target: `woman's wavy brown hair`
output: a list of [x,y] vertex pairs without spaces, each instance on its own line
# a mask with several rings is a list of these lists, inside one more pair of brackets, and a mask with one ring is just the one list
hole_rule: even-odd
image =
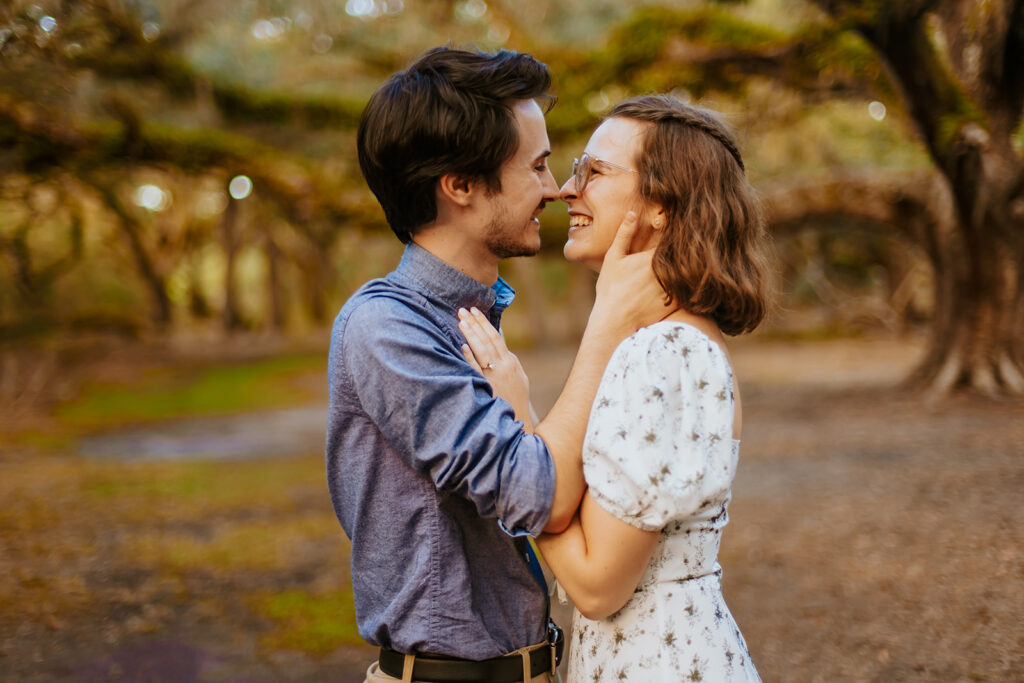
[[640,176],[639,191],[642,199],[663,207],[667,223],[653,258],[654,273],[667,295],[688,311],[713,318],[724,334],[735,335],[754,330],[766,315],[767,295],[764,223],[757,198],[744,173],[743,162],[731,132],[713,111],[685,104],[667,95],[648,95],[627,100],[613,107],[608,118],[627,118],[647,123],[637,167]]

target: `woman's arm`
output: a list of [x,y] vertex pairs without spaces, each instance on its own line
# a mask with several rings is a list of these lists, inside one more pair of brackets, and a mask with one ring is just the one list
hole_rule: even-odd
[[[635,212],[627,212],[605,257],[596,288],[596,299],[568,378],[554,405],[534,431],[546,444],[556,470],[556,485],[546,530],[557,532],[566,528],[578,508],[586,485],[582,472],[581,452],[587,425],[587,417],[608,361],[620,343],[639,328],[664,318],[675,306],[666,303],[664,293],[651,268],[652,250],[635,253],[629,251],[638,222]],[[492,359],[476,354],[482,365],[486,365]],[[528,413],[516,407],[517,416],[524,419]],[[490,372],[483,375],[491,380]]]
[[603,619],[620,610],[630,598],[650,561],[651,556],[660,536],[659,531],[644,531],[619,520],[601,507],[589,493],[585,493],[578,514],[562,534],[544,534],[538,538],[538,544],[546,561],[581,613],[589,619]]

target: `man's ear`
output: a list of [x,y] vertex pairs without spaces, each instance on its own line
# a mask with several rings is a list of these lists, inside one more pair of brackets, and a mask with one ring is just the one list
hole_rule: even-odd
[[439,180],[438,190],[440,194],[456,205],[462,207],[468,207],[472,202],[476,187],[474,182],[464,177],[453,174],[445,174]]

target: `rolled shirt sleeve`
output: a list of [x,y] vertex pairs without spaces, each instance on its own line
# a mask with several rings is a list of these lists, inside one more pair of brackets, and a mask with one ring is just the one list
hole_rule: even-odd
[[360,405],[399,457],[415,471],[431,479],[439,492],[455,494],[471,502],[482,517],[496,518],[510,535],[538,535],[548,521],[555,484],[555,467],[543,439],[525,432],[509,403],[492,395],[490,385],[461,357],[460,343],[406,303],[383,295],[366,299],[352,312],[347,324],[351,332],[345,334],[341,357],[351,376]]

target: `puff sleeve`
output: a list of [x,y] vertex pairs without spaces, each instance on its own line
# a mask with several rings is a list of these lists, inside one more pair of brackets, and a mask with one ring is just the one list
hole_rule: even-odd
[[682,323],[666,322],[642,329],[619,345],[609,362],[590,415],[583,452],[584,472],[590,493],[605,510],[630,525],[649,531],[660,530],[671,522],[687,519],[727,497],[735,473],[737,451],[732,438],[734,407],[732,372],[722,350],[697,328]]

